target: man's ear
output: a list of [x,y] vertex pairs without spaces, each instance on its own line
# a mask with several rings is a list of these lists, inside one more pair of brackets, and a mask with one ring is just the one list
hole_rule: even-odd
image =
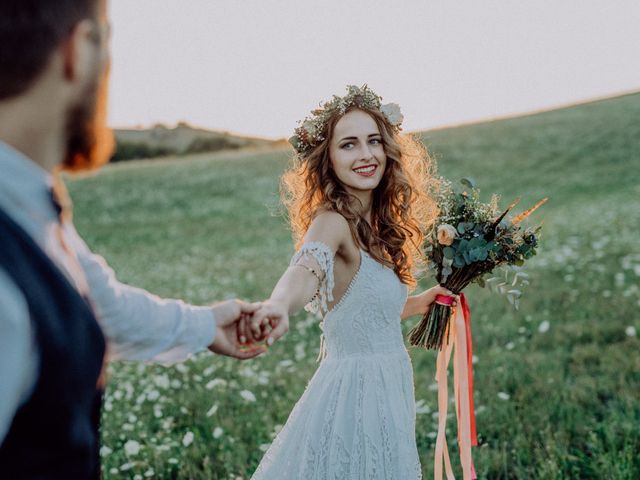
[[95,22],[85,19],[77,23],[60,46],[63,63],[63,73],[66,81],[84,83],[83,79],[93,71],[98,60],[98,54],[97,47],[99,43],[99,36]]

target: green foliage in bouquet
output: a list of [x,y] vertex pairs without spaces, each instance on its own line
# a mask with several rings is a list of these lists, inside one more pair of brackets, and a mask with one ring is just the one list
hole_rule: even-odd
[[[523,272],[516,271],[510,280],[508,271],[503,282],[499,277],[486,279],[482,278],[498,267],[519,267],[536,253],[541,225],[534,228],[524,228],[521,222],[548,200],[544,199],[531,208],[513,218],[507,215],[519,203],[518,198],[501,213],[498,207],[498,196],[493,194],[489,203],[480,202],[480,192],[471,178],[464,178],[460,181],[463,188],[455,189],[449,180],[441,179],[436,196],[439,212],[438,218],[426,236],[425,249],[429,269],[439,284],[458,294],[470,283],[474,282],[483,287],[488,284],[494,291],[507,294],[510,302],[517,308],[521,291],[514,287],[528,283],[528,276]],[[436,303],[410,333],[410,344],[430,348],[443,348],[451,311],[450,307]]]

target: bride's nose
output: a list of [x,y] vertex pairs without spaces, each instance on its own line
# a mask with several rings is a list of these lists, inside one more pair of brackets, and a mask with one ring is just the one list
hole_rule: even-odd
[[369,161],[373,159],[374,157],[372,151],[370,147],[367,143],[363,143],[365,144],[362,144],[360,155],[361,155],[361,159],[365,161]]

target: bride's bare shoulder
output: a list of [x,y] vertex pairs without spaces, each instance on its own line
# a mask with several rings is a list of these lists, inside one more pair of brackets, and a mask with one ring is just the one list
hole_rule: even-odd
[[321,210],[315,216],[305,237],[305,242],[318,241],[327,244],[333,251],[336,255],[347,263],[358,260],[359,254],[357,247],[354,243],[349,224],[345,217],[338,212],[326,210]]

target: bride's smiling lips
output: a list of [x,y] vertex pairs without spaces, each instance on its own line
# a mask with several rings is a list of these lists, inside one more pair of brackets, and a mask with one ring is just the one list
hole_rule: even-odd
[[370,165],[366,165],[358,167],[352,169],[352,171],[359,175],[367,177],[370,177],[374,175],[378,167],[377,165],[373,164],[368,164]]

